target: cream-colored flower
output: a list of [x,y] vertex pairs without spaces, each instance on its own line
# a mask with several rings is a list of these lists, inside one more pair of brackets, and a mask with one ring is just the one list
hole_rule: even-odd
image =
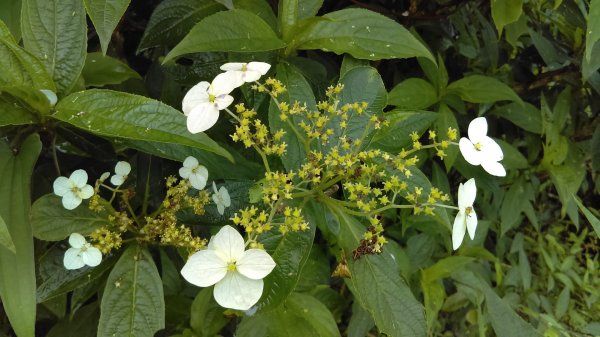
[[230,196],[227,189],[223,186],[221,186],[217,191],[217,188],[215,183],[213,180],[213,187],[214,193],[212,196],[213,201],[217,207],[219,214],[223,215],[224,213],[225,208],[229,207],[231,204]]
[[459,248],[463,240],[466,231],[468,231],[470,237],[474,240],[477,224],[477,216],[473,206],[476,195],[476,186],[474,178],[470,178],[464,185],[459,183],[458,194],[458,205],[459,211],[454,221],[452,233],[452,237],[453,249],[455,250]]
[[506,176],[506,171],[499,161],[503,159],[503,153],[499,145],[491,138],[487,136],[488,123],[484,117],[480,117],[475,119],[469,124],[468,131],[469,138],[462,137],[459,142],[460,151],[467,162],[475,166],[480,165],[490,174],[496,176]]
[[69,210],[75,209],[77,207],[81,204],[83,199],[89,199],[94,193],[93,187],[87,184],[88,176],[85,170],[79,169],[71,174],[69,178],[63,177],[59,177],[54,181],[53,186],[54,193],[62,198],[62,203],[65,208]]
[[220,69],[233,74],[239,78],[242,83],[245,83],[257,81],[259,78],[267,73],[271,66],[270,64],[263,62],[251,62],[247,63],[227,63],[221,66]]
[[115,175],[113,175],[110,179],[111,183],[116,186],[119,186],[123,184],[131,171],[131,166],[128,162],[122,161],[120,161],[116,164],[115,169]]
[[196,189],[201,190],[205,188],[207,182],[208,176],[208,170],[203,166],[199,164],[198,160],[195,157],[189,156],[183,161],[183,167],[179,168],[179,173],[182,178],[189,180],[191,185]]
[[72,246],[66,251],[63,259],[63,263],[66,269],[78,269],[86,265],[94,267],[100,264],[102,259],[102,255],[99,249],[96,248],[86,241],[85,237],[77,233],[72,233],[69,238],[69,244]]

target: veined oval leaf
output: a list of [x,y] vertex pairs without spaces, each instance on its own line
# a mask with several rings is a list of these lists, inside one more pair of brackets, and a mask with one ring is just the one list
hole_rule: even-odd
[[447,88],[448,93],[453,92],[460,96],[463,100],[474,103],[492,103],[497,101],[506,100],[514,101],[522,103],[521,98],[508,86],[504,83],[492,77],[480,75],[470,75],[449,84]]
[[269,25],[256,15],[250,12],[243,10],[237,9],[217,13],[207,17],[194,26],[186,36],[164,59],[163,64],[175,58],[184,54],[213,51],[240,52],[256,52],[280,49],[285,47],[285,43],[279,39]]
[[105,136],[185,145],[216,153],[232,161],[232,156],[204,133],[194,134],[189,133],[186,127],[185,117],[182,113],[167,105],[152,99],[127,93],[98,89],[73,93],[59,102],[56,106],[56,112],[52,117],[95,134]]
[[401,25],[394,21],[380,14],[364,9],[350,8],[329,13],[311,22],[299,22],[298,25],[306,25],[290,42],[290,48],[301,49],[320,49],[326,51],[332,51],[338,54],[348,53],[356,58],[374,60],[398,58],[406,58],[422,56],[432,60],[435,64],[435,59],[426,47]]
[[84,80],[86,86],[95,86],[97,87],[109,84],[119,84],[131,78],[141,79],[141,76],[127,65],[119,60],[95,51],[94,53],[88,53],[82,73]]
[[101,303],[101,314],[98,329],[98,337],[126,336],[130,337],[145,336],[152,336],[165,326],[165,308],[162,281],[152,258],[148,251],[140,246],[134,245],[125,250],[108,277]]
[[419,78],[409,78],[398,84],[389,92],[388,99],[388,104],[393,105],[399,108],[419,110],[427,108],[434,104],[438,101],[437,90],[426,80]]
[[84,0],[85,7],[97,33],[100,41],[102,52],[105,55],[114,30],[125,12],[131,0]]

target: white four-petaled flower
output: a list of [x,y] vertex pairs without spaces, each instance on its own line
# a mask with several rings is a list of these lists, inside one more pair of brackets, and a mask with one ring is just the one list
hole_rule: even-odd
[[199,164],[198,160],[195,157],[189,156],[183,161],[183,167],[179,168],[179,173],[182,178],[188,179],[193,187],[199,190],[204,189],[206,185],[208,177],[208,170],[203,166]]
[[214,297],[217,303],[224,307],[239,310],[248,310],[260,299],[263,289],[263,279],[272,271],[276,264],[270,255],[263,250],[257,249],[246,250],[243,238],[233,227],[226,225],[210,241],[207,249],[196,252],[188,260],[180,272],[188,282],[200,287],[206,287],[214,285]]
[[470,178],[465,184],[459,184],[458,193],[458,205],[459,211],[454,221],[452,233],[452,237],[453,249],[455,250],[459,248],[463,240],[466,231],[468,231],[470,238],[474,240],[477,224],[477,216],[473,206],[476,195],[476,186],[474,178]]
[[81,204],[83,199],[88,199],[94,194],[94,190],[91,186],[87,184],[88,176],[85,170],[79,169],[71,174],[69,178],[63,177],[63,176],[56,178],[53,184],[54,193],[62,198],[62,203],[65,208],[69,210],[74,209]]
[[503,153],[499,145],[491,138],[487,136],[488,123],[484,117],[479,117],[470,122],[468,129],[468,134],[469,138],[462,137],[459,142],[459,147],[463,156],[468,163],[475,166],[480,165],[490,174],[496,176],[506,176],[506,171],[499,161],[503,159]]
[[115,175],[112,176],[110,180],[111,183],[116,186],[119,186],[123,184],[127,178],[128,175],[131,171],[131,166],[128,162],[122,161],[120,161],[116,164],[115,169]]
[[247,63],[227,63],[221,66],[220,69],[231,73],[238,77],[243,83],[253,82],[258,80],[261,76],[267,73],[271,66],[270,64],[263,62],[251,62]]
[[214,181],[213,182],[213,187],[214,193],[212,196],[212,198],[217,207],[219,214],[223,215],[224,213],[225,208],[229,207],[231,204],[230,196],[227,189],[223,186],[221,186],[217,191],[217,187]]
[[219,111],[225,109],[233,102],[233,97],[228,94],[241,84],[241,78],[233,73],[226,72],[217,75],[211,83],[204,81],[199,83],[190,89],[183,98],[182,105],[182,109],[187,118],[187,128],[192,133],[197,133],[202,132],[210,128],[217,122],[219,115]]
[[86,265],[94,267],[100,264],[102,259],[102,255],[99,249],[96,248],[86,241],[85,237],[77,233],[72,233],[69,238],[69,244],[72,246],[66,251],[63,259],[63,263],[66,269],[78,269]]

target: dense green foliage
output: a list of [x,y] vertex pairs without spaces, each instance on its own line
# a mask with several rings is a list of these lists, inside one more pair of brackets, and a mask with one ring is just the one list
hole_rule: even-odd
[[[397,337],[452,336],[600,336],[600,0],[480,0],[466,1],[366,0],[362,1],[262,0],[4,0],[0,6],[0,337],[67,336],[234,336],[393,336]],[[402,152],[414,150],[416,163],[395,171],[377,158],[361,158],[361,163],[387,169],[366,186],[377,189],[400,170],[409,192],[423,190],[425,197],[435,186],[451,200],[429,212],[404,192],[397,197],[410,207],[376,207],[376,214],[357,206],[350,185],[363,178],[365,166],[334,179],[302,184],[289,201],[272,202],[271,219],[287,206],[300,208],[309,229],[286,232],[272,230],[255,237],[278,265],[264,280],[264,291],[256,307],[245,312],[222,308],[214,301],[212,288],[197,288],[179,275],[189,255],[188,247],[163,238],[153,243],[143,224],[164,211],[167,176],[176,175],[183,161],[191,155],[209,170],[209,180],[227,188],[232,202],[224,213],[206,201],[201,213],[187,207],[168,213],[196,237],[209,238],[247,207],[264,207],[266,172],[297,172],[317,154],[338,149],[331,142],[305,139],[296,127],[311,121],[300,113],[281,120],[281,104],[300,102],[313,112],[329,99],[342,106],[365,102],[364,111],[331,117],[331,139],[348,141],[348,149],[403,157]],[[286,154],[266,156],[263,150],[234,141],[238,119],[221,111],[219,122],[204,133],[188,133],[181,101],[188,90],[200,81],[213,81],[223,63],[261,61],[272,65],[267,76],[280,81],[287,89],[276,97],[246,85],[233,92],[234,100],[257,112],[254,118],[274,136],[281,129]],[[469,122],[480,115],[487,117],[488,133],[502,148],[507,177],[495,177],[466,162],[456,145],[446,148],[441,159],[436,148],[415,146],[415,136],[425,145],[446,138],[450,127],[466,137]],[[53,192],[54,179],[85,168],[92,184],[105,171],[113,172],[117,160],[129,161],[133,169],[124,185],[123,199],[107,194],[67,211]],[[131,217],[120,248],[108,250],[99,266],[66,271],[63,259],[70,233],[90,235],[117,222]],[[452,230],[458,185],[472,178],[477,182],[476,208],[479,222],[474,240],[466,239],[459,250],[452,251]],[[380,253],[365,248],[365,234],[376,215],[387,241]],[[333,99],[326,91],[339,83],[344,89]]]

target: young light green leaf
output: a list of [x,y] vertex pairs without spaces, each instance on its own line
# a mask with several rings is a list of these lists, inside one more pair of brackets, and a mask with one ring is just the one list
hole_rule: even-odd
[[98,337],[131,336],[152,336],[165,326],[165,308],[162,283],[160,276],[151,256],[147,250],[135,245],[128,248],[120,258],[108,277],[102,298],[100,321],[98,327]]
[[131,0],[84,0],[86,10],[95,28],[99,38],[103,55],[105,56],[114,30],[125,12]]
[[509,24],[518,20],[521,15],[522,11],[522,0],[491,0],[491,11],[494,22],[498,31],[498,36],[502,36],[503,27]]
[[34,166],[42,147],[38,134],[33,134],[25,139],[16,155],[6,142],[0,143],[0,213],[6,224],[15,247],[16,253],[0,245],[0,297],[5,312],[17,336],[24,337],[34,337],[35,333],[36,309],[36,300],[35,296],[36,282],[33,236],[28,218],[30,205],[30,182]]
[[25,48],[37,56],[45,65],[48,72],[56,84],[58,96],[63,95],[69,92],[79,77],[85,61],[87,45],[87,37],[86,16],[82,1],[78,0],[23,0],[23,4],[21,16],[21,24],[24,44]]
[[410,78],[405,80],[394,87],[390,92],[388,96],[388,104],[396,106],[398,108],[416,110],[426,109],[437,102],[438,98],[436,89],[427,81],[420,78]]
[[358,59],[378,60],[396,58],[425,57],[435,62],[434,58],[426,47],[401,25],[394,21],[384,16],[369,10],[353,8],[328,13],[318,20],[307,23],[303,30],[294,35],[292,43],[287,49],[320,49],[326,51],[332,51],[338,54],[347,53]]
[[585,207],[577,197],[573,197],[574,200],[580,210],[593,228],[599,238],[600,238],[600,219],[599,219],[586,207]]
[[522,103],[520,98],[510,87],[496,79],[495,78],[481,75],[470,75],[449,84],[447,88],[448,93],[454,93],[460,96],[463,100],[474,103],[491,103],[503,100],[510,100]]
[[7,226],[3,218],[0,215],[0,245],[4,247],[13,253],[16,254],[16,249]]
[[586,58],[589,62],[591,59],[593,47],[600,38],[600,1],[590,1],[590,5],[589,12],[587,16],[586,42],[585,55]]
[[207,16],[211,15],[226,8],[216,2],[201,0],[164,0],[155,9],[150,18],[138,47],[138,53],[144,50],[161,45],[171,47],[178,43],[191,29],[194,25]]
[[185,116],[173,108],[158,101],[141,96],[108,90],[94,89],[72,94],[59,102],[56,106],[56,112],[52,117],[95,134],[105,136],[186,145],[215,153],[232,161],[231,155],[224,149],[203,133],[197,134],[190,134],[186,127]]
[[132,78],[141,79],[141,76],[126,64],[117,59],[107,56],[106,56],[99,52],[92,53],[88,53],[82,73],[84,80],[86,86],[100,87],[109,84],[118,84]]
[[173,48],[165,58],[163,64],[177,57],[185,54],[212,51],[241,52],[256,52],[280,49],[285,46],[284,42],[280,40],[270,26],[260,18],[254,14],[244,10],[237,9],[227,11],[219,12],[208,17],[197,23],[181,42]]

